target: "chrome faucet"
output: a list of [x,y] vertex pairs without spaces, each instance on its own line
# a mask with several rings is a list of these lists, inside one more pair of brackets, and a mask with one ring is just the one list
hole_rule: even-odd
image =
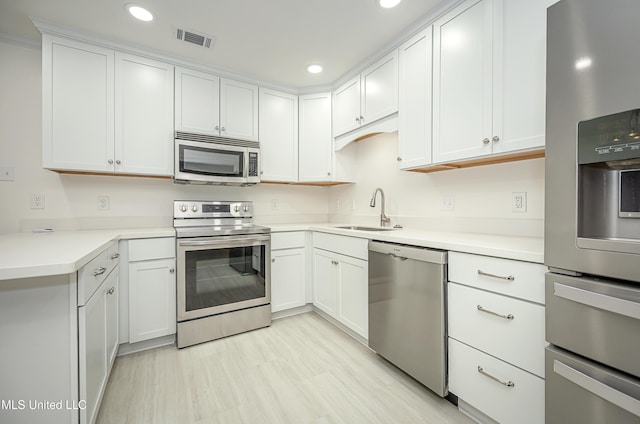
[[375,207],[376,203],[376,195],[379,191],[380,192],[381,198],[381,205],[380,226],[383,227],[385,226],[391,221],[390,218],[385,215],[385,197],[384,192],[381,188],[377,188],[374,192],[370,202],[370,207]]

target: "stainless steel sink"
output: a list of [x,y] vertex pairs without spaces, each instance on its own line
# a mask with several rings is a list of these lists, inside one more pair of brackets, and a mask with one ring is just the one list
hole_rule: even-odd
[[392,231],[395,229],[393,228],[372,227],[362,226],[338,226],[334,228],[345,229],[353,230],[366,231]]

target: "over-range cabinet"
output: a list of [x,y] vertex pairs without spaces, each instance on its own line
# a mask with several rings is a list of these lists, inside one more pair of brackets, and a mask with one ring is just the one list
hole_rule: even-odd
[[640,76],[640,33],[637,22],[640,15],[640,3],[636,0],[562,0],[548,9],[547,50],[545,263],[551,271],[546,275],[546,337],[550,345],[546,351],[546,378],[545,411],[547,424],[584,423],[640,423]]

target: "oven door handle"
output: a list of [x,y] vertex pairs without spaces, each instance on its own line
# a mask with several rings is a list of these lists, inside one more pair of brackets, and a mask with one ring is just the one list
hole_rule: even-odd
[[235,237],[231,238],[222,237],[216,238],[208,238],[205,240],[178,240],[178,247],[217,247],[222,248],[226,247],[249,246],[261,245],[270,240],[270,236],[266,236],[252,237],[243,237],[239,238]]

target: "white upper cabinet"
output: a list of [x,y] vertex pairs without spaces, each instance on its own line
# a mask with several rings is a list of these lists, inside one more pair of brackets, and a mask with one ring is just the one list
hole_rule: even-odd
[[115,171],[124,173],[173,176],[173,66],[165,63],[117,52],[115,78],[116,93],[115,98]]
[[114,154],[114,51],[83,43],[66,40],[62,41],[45,35],[42,42],[43,66],[43,167],[51,169],[86,171],[113,172]]
[[398,53],[396,49],[393,52],[376,62],[356,77],[339,87],[333,94],[333,135],[336,137],[390,115],[398,111]]
[[433,162],[438,163],[544,146],[544,120],[546,7],[550,0],[468,0],[443,16],[434,25],[433,130]]
[[298,182],[298,96],[288,94],[268,89],[260,88],[259,95],[259,120],[260,124],[259,135],[262,159],[261,181]]
[[316,93],[318,94],[303,95],[299,97],[299,182],[319,182],[332,180],[332,155],[331,110],[331,93]]
[[433,27],[429,26],[399,47],[399,95],[398,134],[399,152],[398,161],[401,169],[410,169],[432,164],[431,144],[432,136],[432,75]]
[[173,66],[168,64],[118,52],[89,44],[44,35],[43,40],[43,167],[65,171],[99,172],[168,176],[173,174],[173,148]]
[[228,79],[222,78],[220,81],[220,136],[251,141],[258,141],[258,86],[244,83]]
[[176,67],[175,78],[175,131],[191,132],[251,141],[258,141],[258,86],[223,78],[207,73]]
[[184,68],[176,67],[175,74],[175,131],[214,135],[218,137],[220,125],[220,78],[217,76]]

